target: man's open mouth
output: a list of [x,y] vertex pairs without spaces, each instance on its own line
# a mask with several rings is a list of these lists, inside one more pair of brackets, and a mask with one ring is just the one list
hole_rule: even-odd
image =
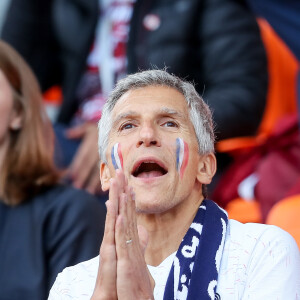
[[135,164],[132,174],[135,177],[142,178],[146,178],[157,177],[165,175],[168,171],[161,163],[151,160],[147,161],[141,161]]

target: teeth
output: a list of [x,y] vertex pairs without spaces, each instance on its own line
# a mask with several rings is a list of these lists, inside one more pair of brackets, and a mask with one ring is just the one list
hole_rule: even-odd
[[[166,170],[157,163],[158,162],[153,160],[149,160],[147,161],[142,161],[136,168],[133,172],[132,175],[136,177],[140,175],[140,173],[145,173],[144,176],[147,172],[148,173],[147,177],[152,171],[152,173],[155,172],[163,175],[167,173],[167,170]],[[151,164],[155,165],[158,167],[153,166],[152,168],[151,165]],[[148,163],[150,166],[150,167],[146,166]]]
[[138,173],[140,168],[141,164],[135,169],[137,170],[134,170],[134,173]]
[[144,161],[141,163],[140,164],[135,171],[136,172],[138,172],[140,168],[143,163],[157,163],[154,161]]

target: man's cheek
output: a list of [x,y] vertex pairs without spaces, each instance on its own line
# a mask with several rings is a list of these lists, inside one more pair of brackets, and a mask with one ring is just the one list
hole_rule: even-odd
[[189,158],[189,148],[187,143],[181,138],[177,138],[176,141],[176,168],[180,175],[180,178],[182,178],[184,174],[184,172],[187,166]]
[[112,163],[115,169],[119,169],[123,170],[123,158],[121,149],[121,145],[120,143],[116,143],[112,148],[111,151],[111,155]]

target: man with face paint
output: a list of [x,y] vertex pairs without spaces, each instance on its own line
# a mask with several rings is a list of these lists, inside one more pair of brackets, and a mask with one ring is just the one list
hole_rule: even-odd
[[50,292],[49,299],[138,299],[265,299],[297,299],[300,294],[300,262],[299,251],[295,242],[289,234],[273,226],[258,224],[244,224],[228,219],[226,212],[204,196],[204,186],[209,184],[216,171],[213,124],[210,110],[197,93],[192,85],[160,69],[133,74],[119,81],[105,105],[99,127],[100,177],[103,190],[109,190],[105,231],[99,257],[66,269],[59,274]]

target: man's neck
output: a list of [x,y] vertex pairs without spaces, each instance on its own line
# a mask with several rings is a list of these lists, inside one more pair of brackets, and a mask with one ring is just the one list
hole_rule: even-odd
[[164,259],[177,250],[183,238],[190,226],[197,212],[200,205],[203,200],[203,196],[195,193],[195,195],[185,200],[171,210],[165,213],[157,215],[139,215],[138,219],[138,223],[142,225],[147,229],[149,236],[149,241],[147,246],[145,255],[146,263],[153,266],[159,265]]

